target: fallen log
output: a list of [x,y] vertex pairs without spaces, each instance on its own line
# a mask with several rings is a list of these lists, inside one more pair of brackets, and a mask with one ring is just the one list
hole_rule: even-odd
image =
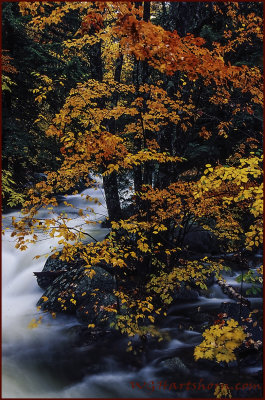
[[240,293],[231,286],[221,279],[217,280],[218,285],[221,287],[222,291],[226,294],[232,299],[238,301],[247,306],[250,307],[251,305],[250,301],[242,296]]

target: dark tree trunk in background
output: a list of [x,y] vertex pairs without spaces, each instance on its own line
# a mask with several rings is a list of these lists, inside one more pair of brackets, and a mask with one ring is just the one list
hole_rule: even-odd
[[106,203],[108,211],[109,219],[111,221],[116,221],[120,219],[121,218],[121,214],[120,201],[118,191],[117,177],[116,173],[111,173],[110,175],[106,176],[103,177],[103,184],[105,193]]
[[[114,79],[116,82],[120,83],[121,74],[123,62],[123,56],[121,53],[116,61],[116,65],[114,75]],[[116,122],[114,117],[113,117],[108,121],[108,125],[109,131],[113,134],[115,134],[116,130]],[[117,106],[118,102],[119,96],[117,92],[114,92],[112,99],[112,106],[115,107]]]
[[[141,165],[139,165],[133,167],[134,188],[136,192],[140,191],[142,184],[142,170]],[[134,59],[133,80],[137,93],[139,90],[140,81],[139,72],[140,70],[139,65],[139,61],[135,59]],[[142,143],[142,139],[140,138],[134,138],[133,145],[133,146],[136,152],[137,152],[141,150]]]
[[91,78],[100,81],[98,82],[102,82],[103,78],[103,69],[102,65],[101,48],[101,41],[97,43],[96,43],[90,47],[89,56],[90,62],[90,66]]
[[[109,175],[103,177],[103,184],[105,195],[107,208],[109,217],[109,221],[118,220],[121,218],[121,209],[118,188],[117,175],[115,171]],[[92,46],[89,54],[91,75],[92,79],[95,79],[102,83],[103,77],[103,70],[101,52],[101,41]],[[115,79],[120,80],[121,71],[122,65],[122,57],[118,59],[115,74]],[[110,132],[115,133],[115,119],[109,122],[109,128]],[[117,105],[118,97],[114,98],[114,105]],[[103,104],[100,105],[103,106]]]
[[144,2],[144,10],[143,19],[146,23],[147,22],[150,20],[150,2]]
[[[103,182],[109,216],[110,221],[117,221],[122,217],[122,213],[120,203],[118,188],[117,173],[113,171],[110,175],[103,178]],[[114,75],[114,79],[116,82],[120,82],[123,60],[123,56],[121,53],[116,62],[116,66]],[[115,134],[116,130],[116,123],[115,118],[111,118],[107,124],[110,133]],[[118,93],[114,93],[113,96],[112,103],[113,107],[116,107],[118,103]]]
[[[143,184],[152,184],[152,171],[149,166],[147,162],[143,167],[141,166],[135,166],[133,170],[134,174],[134,187],[136,192],[140,190]],[[150,69],[147,61],[140,61],[135,59],[134,65],[133,78],[134,83],[138,92],[140,85],[147,83],[150,72]],[[136,152],[138,152],[142,149],[142,145],[145,149],[147,147],[146,140],[152,138],[152,133],[145,130],[144,126],[142,123],[143,136],[143,140],[138,138],[134,138],[134,147]],[[144,9],[143,12],[143,20],[147,23],[150,19],[150,2],[146,2],[142,3],[136,3],[136,7],[143,4]],[[145,110],[146,102],[145,100],[143,108],[143,113]],[[147,100],[146,94],[142,96]],[[137,204],[138,209],[141,204]]]

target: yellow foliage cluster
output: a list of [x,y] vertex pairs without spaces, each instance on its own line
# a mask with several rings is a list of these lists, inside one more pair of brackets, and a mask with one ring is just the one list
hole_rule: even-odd
[[223,52],[229,52],[232,48],[234,52],[236,48],[244,43],[253,43],[253,38],[255,37],[261,40],[263,39],[262,34],[263,26],[263,22],[261,18],[253,13],[249,13],[249,14],[245,16],[240,13],[239,15],[235,4],[231,3],[227,5],[227,16],[230,17],[230,24],[225,25],[227,29],[224,32],[224,37],[229,39],[226,44],[223,48]]
[[217,399],[222,398],[232,398],[232,395],[228,385],[223,383],[219,383],[221,384],[216,385],[214,393],[214,395]]
[[[126,310],[126,313],[121,312],[117,317],[116,328],[120,330],[121,333],[126,333],[127,336],[132,337],[136,335],[143,336],[147,334],[158,337],[160,339],[162,339],[163,335],[154,325],[156,316],[161,314],[161,308],[155,309],[152,302],[153,298],[152,296],[148,296],[144,299],[136,300],[127,295],[121,291],[115,291],[114,294],[116,295],[121,307]],[[112,322],[111,326],[115,325]]]
[[12,207],[15,206],[22,204],[25,199],[25,195],[18,190],[18,188],[16,188],[16,184],[13,179],[12,174],[10,171],[6,170],[2,170],[2,194],[3,198],[7,198],[7,204]]
[[[53,91],[54,89],[54,84],[52,80],[52,79],[45,75],[42,75],[38,73],[33,72],[32,75],[36,77],[39,81],[40,83],[37,88],[33,89],[32,92],[33,94],[37,94],[37,97],[35,97],[35,101],[36,101],[39,103],[43,102],[47,97],[47,93]],[[38,118],[35,122],[35,123],[39,121],[39,119]],[[61,81],[60,83],[63,85],[63,84]]]
[[243,211],[247,211],[255,217],[255,224],[250,225],[249,232],[245,232],[245,242],[246,248],[250,250],[255,246],[259,246],[263,241],[263,183],[260,183],[263,175],[263,171],[262,166],[263,156],[255,156],[254,154],[246,158],[241,158],[237,166],[224,166],[218,165],[214,167],[207,165],[203,176],[196,186],[194,193],[196,199],[208,197],[217,200],[219,204],[219,208],[214,210],[217,219],[217,223],[214,232],[220,237],[229,238],[232,240],[239,240],[243,233],[240,217]]
[[230,318],[224,325],[218,324],[212,326],[203,333],[203,337],[206,339],[202,343],[195,348],[194,353],[195,360],[199,360],[200,358],[204,358],[217,361],[218,363],[223,361],[228,363],[236,359],[234,352],[234,350],[242,344],[246,337],[246,335],[243,330],[242,327],[238,326],[238,322]]
[[148,292],[153,292],[159,294],[161,299],[164,304],[169,304],[173,301],[172,294],[174,290],[178,289],[182,282],[188,283],[192,281],[202,289],[207,289],[206,282],[209,277],[213,273],[217,278],[220,276],[220,272],[225,268],[221,262],[214,262],[210,260],[205,256],[202,260],[190,261],[183,261],[183,264],[173,268],[170,272],[166,272],[162,270],[158,276],[152,275],[151,279],[147,285]]

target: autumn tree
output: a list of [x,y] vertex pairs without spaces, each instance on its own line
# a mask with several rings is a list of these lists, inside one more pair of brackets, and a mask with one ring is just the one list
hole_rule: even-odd
[[[19,2],[21,13],[27,16],[30,28],[42,42],[49,31],[59,31],[73,15],[78,15],[80,25],[75,32],[68,31],[61,39],[58,54],[69,62],[77,58],[86,60],[89,66],[87,79],[78,82],[69,90],[60,109],[55,114],[46,132],[48,137],[54,137],[60,144],[62,163],[56,171],[47,172],[47,179],[29,190],[23,211],[25,217],[13,222],[19,248],[26,249],[27,240],[38,240],[37,230],[43,230],[52,237],[57,236],[62,247],[60,258],[69,261],[78,256],[84,261],[83,272],[93,278],[94,265],[113,266],[118,284],[116,292],[117,302],[108,310],[117,314],[117,327],[129,336],[151,334],[160,336],[155,322],[162,318],[173,300],[173,293],[183,284],[189,283],[204,289],[208,277],[213,274],[219,277],[226,262],[208,257],[201,258],[184,246],[185,235],[194,225],[210,231],[217,237],[224,252],[254,250],[262,244],[262,155],[260,149],[261,140],[262,70],[250,55],[247,63],[238,54],[246,45],[257,50],[262,42],[262,18],[247,5],[238,3],[226,3],[220,6],[214,3],[199,3],[196,9],[205,22],[194,26],[194,19],[181,28],[178,23],[184,3],[123,3],[97,2],[33,3]],[[40,207],[50,207],[58,205],[53,193],[64,193],[74,187],[80,179],[90,181],[90,172],[101,175],[103,179],[111,231],[104,241],[87,243],[83,240],[86,229],[69,227],[70,217],[64,215],[41,222],[36,214]],[[123,208],[121,201],[121,179],[128,176],[132,192],[128,209]],[[78,210],[85,226],[91,223],[91,208],[88,203],[88,210]],[[219,41],[213,41],[214,31],[211,18],[224,22],[219,31]],[[45,104],[50,102],[46,94],[36,92],[37,102]],[[54,90],[53,77],[43,77],[44,81]],[[118,303],[126,306],[127,314],[120,313]],[[189,29],[196,31],[197,35],[189,33]],[[60,255],[55,247],[52,253]],[[240,339],[245,335],[240,331]]]

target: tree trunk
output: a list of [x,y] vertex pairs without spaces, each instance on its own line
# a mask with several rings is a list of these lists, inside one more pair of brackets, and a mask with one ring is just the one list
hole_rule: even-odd
[[109,221],[116,221],[120,219],[121,217],[121,212],[120,201],[118,192],[118,188],[117,177],[116,172],[114,172],[109,175],[103,177],[103,184],[105,193],[107,209],[108,209]]
[[[111,174],[103,178],[103,182],[106,200],[107,207],[109,215],[109,221],[118,221],[122,216],[122,214],[118,190],[117,172],[112,172]],[[116,66],[114,75],[114,79],[116,82],[120,82],[121,72],[122,70],[123,56],[121,53],[116,62]],[[111,118],[107,125],[110,132],[114,135],[116,131],[116,123],[115,118]],[[112,106],[116,107],[118,103],[118,94],[114,92]]]
[[[109,175],[103,177],[103,185],[106,199],[106,203],[109,217],[109,221],[118,221],[121,217],[121,209],[118,188],[117,175],[115,171]],[[89,54],[90,60],[90,65],[91,75],[92,79],[95,79],[102,83],[103,77],[103,70],[101,52],[101,42],[99,42],[92,46]],[[122,65],[122,61],[123,59],[121,55],[117,61],[115,73],[115,80],[119,82],[121,73]],[[109,131],[114,134],[116,129],[115,125],[115,121],[113,118],[109,123]],[[117,106],[118,97],[114,95],[114,106]],[[104,100],[103,102],[100,107],[104,107]]]
[[[133,170],[134,172],[134,185],[135,191],[139,191],[143,184],[152,184],[152,172],[147,162],[143,167],[141,166],[135,166]],[[147,82],[149,74],[149,66],[146,60],[142,61],[135,60],[133,78],[136,88],[137,92],[138,92],[140,84],[143,84]],[[135,138],[134,141],[134,147],[136,152],[139,152],[142,148],[142,143],[144,148],[146,145],[146,139],[151,138],[152,134],[145,130],[142,124],[143,134],[143,144],[141,139]],[[143,20],[147,23],[150,19],[150,2],[144,2],[143,4],[144,8],[143,13]],[[139,209],[139,205],[137,202],[137,206]]]

